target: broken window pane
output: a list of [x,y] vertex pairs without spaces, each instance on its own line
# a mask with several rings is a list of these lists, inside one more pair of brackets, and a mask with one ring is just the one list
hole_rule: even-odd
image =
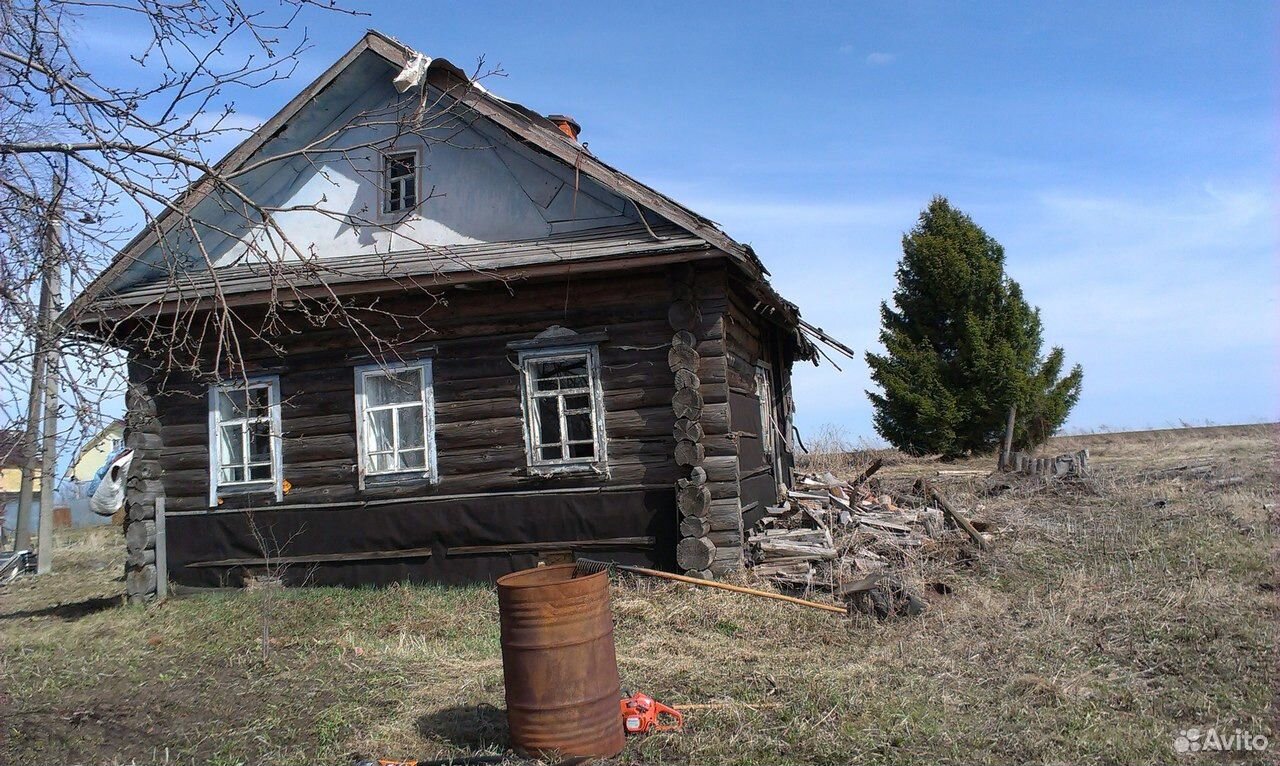
[[268,422],[257,421],[250,426],[249,437],[249,462],[257,463],[262,462],[269,463],[271,459],[271,428]]
[[413,175],[415,156],[411,153],[403,153],[401,154],[391,155],[387,157],[388,175],[389,179],[398,179]]
[[594,438],[592,431],[590,414],[566,414],[565,419],[567,434],[568,441],[592,441]]
[[584,412],[589,411],[590,405],[590,395],[580,395],[564,396],[564,406],[566,413],[578,411]]
[[250,467],[250,481],[263,481],[272,479],[272,470],[270,464],[258,464]]
[[563,458],[563,449],[558,445],[539,448],[540,460],[558,460]]
[[586,357],[576,357],[572,359],[543,361],[534,364],[533,375],[539,391],[552,391],[568,389],[581,389],[587,386]]
[[544,397],[536,400],[538,409],[540,444],[558,444],[561,438],[560,432],[559,411],[557,397]]
[[569,445],[569,457],[574,458],[589,458],[595,456],[595,447],[593,443],[579,443]]

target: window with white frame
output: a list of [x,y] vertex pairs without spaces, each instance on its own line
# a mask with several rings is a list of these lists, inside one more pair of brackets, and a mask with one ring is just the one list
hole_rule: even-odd
[[371,365],[356,369],[356,399],[361,485],[366,477],[397,474],[415,474],[434,479],[434,412],[430,360],[422,360],[401,365]]
[[598,351],[594,346],[574,349],[544,349],[523,351],[520,355],[526,437],[530,467],[537,469],[571,467],[595,468],[605,463],[605,440]]
[[210,504],[217,504],[218,494],[230,491],[275,491],[278,500],[281,494],[281,442],[279,384],[276,376],[235,383],[210,386],[209,395],[210,459]]
[[384,214],[398,213],[413,209],[418,203],[417,155],[414,151],[389,153],[384,156],[384,177],[385,191]]
[[775,414],[770,369],[762,364],[758,364],[755,369],[755,377],[757,393],[759,399],[761,427],[761,446],[764,453],[771,457],[776,455],[776,448],[777,426],[775,422]]

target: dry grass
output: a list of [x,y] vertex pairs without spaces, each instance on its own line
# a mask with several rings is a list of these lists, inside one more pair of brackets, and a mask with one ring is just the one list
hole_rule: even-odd
[[[1021,487],[994,497],[978,497],[979,481],[950,480],[947,490],[1001,532],[992,550],[960,569],[911,572],[917,580],[943,579],[955,592],[933,598],[924,617],[880,624],[648,580],[615,585],[616,638],[624,684],[673,704],[724,701],[725,707],[690,710],[686,733],[631,740],[621,760],[628,763],[1162,763],[1175,761],[1172,738],[1188,726],[1272,734],[1277,603],[1275,599],[1276,433],[1271,428],[1073,437],[1061,449],[1089,446],[1098,472],[1088,484]],[[499,752],[506,742],[495,596],[489,588],[394,587],[378,591],[315,589],[277,595],[273,658],[264,665],[258,651],[257,611],[250,594],[190,598],[144,608],[118,606],[120,541],[97,534],[59,551],[59,573],[0,589],[0,762],[163,762],[178,763],[345,763],[356,754],[427,758],[461,752]],[[1220,477],[1243,476],[1240,486],[1214,487],[1203,480],[1149,477],[1152,468],[1211,461]],[[885,473],[903,478],[933,471],[933,463],[898,459]],[[840,471],[853,471],[866,457],[855,455]]]

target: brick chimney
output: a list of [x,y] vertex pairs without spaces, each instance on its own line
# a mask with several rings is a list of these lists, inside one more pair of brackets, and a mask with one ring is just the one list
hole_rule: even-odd
[[581,131],[581,127],[578,122],[571,117],[566,115],[553,114],[547,117],[552,122],[566,135],[576,142]]

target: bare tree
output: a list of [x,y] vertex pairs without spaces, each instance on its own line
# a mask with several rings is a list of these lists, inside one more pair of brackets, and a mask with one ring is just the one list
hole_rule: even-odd
[[[371,316],[385,322],[389,315],[374,298],[346,298],[325,286],[342,267],[320,259],[311,243],[293,240],[279,220],[288,213],[307,212],[360,230],[389,227],[378,211],[341,209],[325,199],[273,208],[245,191],[246,179],[289,163],[308,164],[324,176],[324,167],[343,162],[375,184],[383,183],[381,169],[361,159],[411,133],[428,142],[449,142],[471,119],[425,88],[406,91],[401,99],[362,112],[306,144],[221,165],[208,155],[228,138],[245,136],[236,118],[236,97],[290,77],[309,42],[299,23],[311,13],[347,13],[330,0],[282,0],[267,9],[252,9],[235,0],[0,0],[0,332],[0,415],[13,427],[25,427],[38,337],[41,278],[47,266],[40,238],[50,224],[55,179],[66,179],[59,201],[60,240],[58,274],[67,296],[77,294],[99,274],[138,225],[154,240],[148,265],[171,290],[164,313],[144,308],[112,324],[128,333],[113,342],[162,370],[215,379],[245,375],[245,344],[278,349],[279,339],[307,327],[344,327],[371,353],[386,353],[392,346],[367,326]],[[123,357],[68,329],[49,340],[57,350],[63,425],[74,422],[82,435],[103,424],[102,401],[123,391],[127,373]],[[146,29],[129,58],[131,74],[110,79],[93,72],[77,31],[83,23],[109,27],[116,22]],[[218,268],[248,262],[258,263],[271,280],[270,298],[248,315],[229,306],[218,279]],[[425,311],[438,302],[427,286],[408,280],[428,298],[416,314],[391,317],[401,336],[430,333]],[[208,274],[212,293],[189,301],[183,290],[193,270]],[[499,73],[479,63],[468,83]],[[59,327],[72,329],[89,317],[65,316]],[[426,189],[414,202],[428,205],[434,191]],[[204,213],[185,202],[204,199]],[[398,229],[397,236],[414,244],[413,235]]]

